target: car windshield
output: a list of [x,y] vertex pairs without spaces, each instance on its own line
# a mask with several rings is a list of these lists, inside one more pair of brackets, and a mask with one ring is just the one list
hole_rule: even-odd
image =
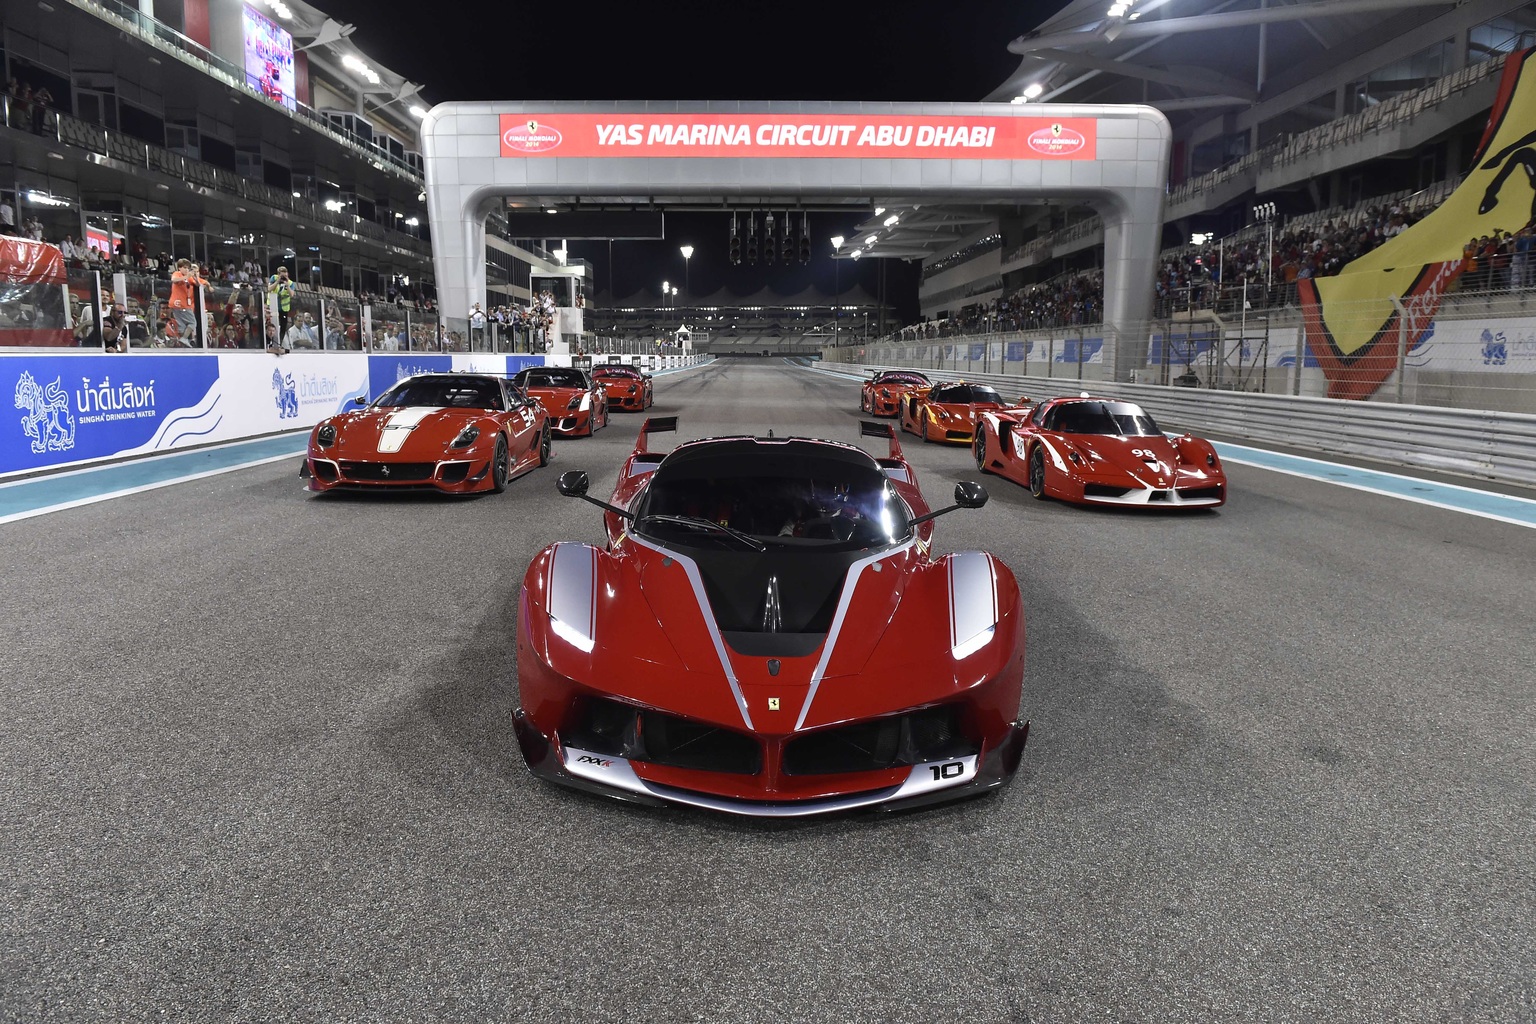
[[653,475],[637,513],[637,531],[674,545],[739,548],[742,542],[720,531],[686,523],[687,519],[725,526],[772,547],[851,550],[892,545],[910,536],[907,508],[875,464],[854,454],[817,454],[812,445],[787,445],[764,453],[754,442],[725,442],[718,453],[689,453],[683,460],[664,462]]
[[1000,394],[992,387],[973,385],[952,385],[935,388],[930,394],[929,401],[941,404],[973,404],[982,403],[1003,404]]
[[1047,418],[1046,429],[1067,433],[1124,436],[1154,436],[1162,433],[1150,415],[1135,404],[1120,402],[1084,401],[1067,403],[1053,409]]
[[636,371],[627,368],[609,367],[599,367],[593,371],[593,375],[598,377],[637,378],[641,375]]
[[551,367],[525,369],[519,372],[514,379],[521,388],[559,387],[566,388],[586,388],[587,384],[583,372],[570,368]]
[[881,384],[900,384],[925,385],[929,383],[927,378],[921,374],[892,372],[883,374],[875,379],[874,383]]
[[499,382],[488,378],[448,376],[412,377],[399,382],[373,403],[375,407],[450,407],[492,409],[502,409],[501,387]]

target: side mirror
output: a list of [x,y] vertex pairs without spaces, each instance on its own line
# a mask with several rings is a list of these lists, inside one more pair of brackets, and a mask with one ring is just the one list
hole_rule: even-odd
[[963,481],[955,485],[954,496],[955,504],[928,512],[909,521],[913,527],[959,509],[971,509],[980,508],[985,505],[988,499],[988,493],[982,485],[973,481]]
[[987,491],[980,483],[972,481],[963,481],[956,484],[954,491],[954,501],[960,508],[971,509],[981,508],[987,503],[989,496]]
[[365,396],[359,396],[354,399],[354,404],[360,406],[366,406],[370,400]]
[[585,471],[573,470],[561,474],[557,481],[557,488],[560,494],[566,497],[586,497],[589,487],[589,477]]

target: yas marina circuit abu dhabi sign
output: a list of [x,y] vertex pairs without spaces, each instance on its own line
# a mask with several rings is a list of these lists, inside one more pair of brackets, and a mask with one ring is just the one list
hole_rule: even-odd
[[559,113],[500,115],[501,157],[735,157],[1047,160],[1095,160],[1098,122],[1093,118],[1045,118],[984,116],[683,114],[657,115]]

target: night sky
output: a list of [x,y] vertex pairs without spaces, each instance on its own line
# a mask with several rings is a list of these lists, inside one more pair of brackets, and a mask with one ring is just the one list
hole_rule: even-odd
[[[677,0],[528,5],[465,0],[444,8],[360,0],[318,0],[317,6],[338,20],[358,26],[351,38],[365,55],[420,84],[429,101],[513,99],[807,99],[897,101],[978,101],[1018,66],[1005,45],[1063,7],[1065,0],[890,0],[882,3],[792,0]],[[644,288],[659,300],[661,282],[683,280],[682,243],[696,246],[689,273],[691,292],[700,296],[721,287],[742,295],[766,288],[791,294],[813,283],[828,293],[834,289],[834,269],[827,238],[847,231],[870,211],[846,215],[812,215],[813,257],[810,265],[730,266],[726,254],[728,218],[722,215],[673,215],[667,218],[667,241],[614,243],[611,266],[608,243],[570,243],[571,255],[594,263],[598,292],[623,297]],[[878,289],[879,263],[886,263],[886,296],[908,320],[916,318],[917,265],[895,260],[840,261],[836,282],[845,289],[858,280],[873,295]]]

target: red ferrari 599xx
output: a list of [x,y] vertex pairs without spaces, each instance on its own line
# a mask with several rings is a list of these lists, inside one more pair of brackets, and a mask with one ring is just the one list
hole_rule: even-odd
[[312,429],[304,471],[310,491],[429,489],[450,493],[504,490],[508,480],[549,462],[551,446],[550,432],[543,409],[506,379],[478,373],[421,374],[402,380],[371,403],[358,399],[365,407],[328,418]]

